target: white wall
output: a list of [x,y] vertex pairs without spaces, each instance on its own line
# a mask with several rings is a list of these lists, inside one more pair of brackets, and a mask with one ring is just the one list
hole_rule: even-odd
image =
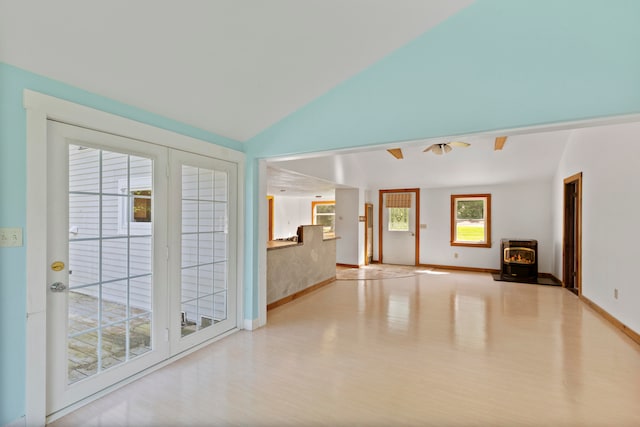
[[[554,268],[557,277],[562,274],[562,263],[563,179],[579,172],[583,172],[582,277],[582,291],[584,295],[636,332],[640,332],[640,288],[638,278],[640,228],[636,224],[640,207],[638,170],[640,163],[640,123],[574,130],[567,145],[553,182],[554,190],[554,221],[553,234],[555,251]],[[614,299],[614,288],[619,290],[619,299]]]
[[319,199],[312,197],[298,197],[280,196],[274,195],[274,239],[295,236],[299,225],[312,225],[312,202]]
[[356,189],[335,189],[336,205],[336,219],[335,232],[338,239],[336,246],[336,262],[341,264],[356,265],[364,264],[364,223],[359,222],[359,216],[364,215],[364,191]]
[[[426,224],[427,228],[420,228],[420,263],[440,265],[500,269],[500,238],[529,238],[538,240],[539,258],[539,272],[546,273],[552,272],[553,249],[552,235],[551,180],[538,180],[538,181],[486,186],[427,189],[420,189],[420,224]],[[450,195],[455,194],[471,194],[474,193],[490,193],[492,197],[492,248],[450,246]],[[374,260],[378,255],[378,197],[372,197],[374,205]]]
[[[538,239],[538,272],[548,273],[552,272],[552,213],[551,180],[539,180],[532,182],[523,182],[489,186],[436,189],[422,189],[421,194],[421,224],[426,224],[428,228],[420,230],[420,263],[495,269],[500,269],[500,239],[506,238]],[[476,193],[491,193],[492,219],[492,243],[491,248],[479,248],[455,246],[450,246],[450,195],[455,194],[473,194]]]
[[[365,265],[365,237],[366,235],[365,222],[359,222],[358,227],[358,265]],[[367,203],[367,191],[364,189],[358,189],[359,195],[358,216],[365,216],[365,203]]]

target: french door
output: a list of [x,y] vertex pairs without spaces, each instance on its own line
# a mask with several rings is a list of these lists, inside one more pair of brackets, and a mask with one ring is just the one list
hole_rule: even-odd
[[50,121],[48,128],[47,230],[47,415],[52,414],[176,354],[236,327],[235,218],[237,183],[235,164],[139,141]]

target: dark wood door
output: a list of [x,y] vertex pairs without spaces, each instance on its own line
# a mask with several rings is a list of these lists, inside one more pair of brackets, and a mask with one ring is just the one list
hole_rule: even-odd
[[581,174],[566,179],[564,183],[564,222],[563,245],[563,286],[577,294],[580,294],[581,258]]

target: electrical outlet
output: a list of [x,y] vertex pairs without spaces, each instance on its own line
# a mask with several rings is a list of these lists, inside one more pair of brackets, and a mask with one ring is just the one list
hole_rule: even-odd
[[456,252],[455,254],[454,252],[454,258],[456,258],[456,260],[459,256],[460,255]]
[[614,298],[617,299],[618,299],[618,289],[616,289],[618,288],[614,289]]
[[0,228],[0,247],[19,247],[23,246],[22,228]]

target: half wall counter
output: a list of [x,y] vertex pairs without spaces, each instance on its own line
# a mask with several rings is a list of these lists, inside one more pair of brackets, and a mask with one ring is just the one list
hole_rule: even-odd
[[281,305],[335,280],[336,274],[336,237],[324,238],[323,225],[305,225],[298,228],[298,242],[284,241],[269,241],[267,249],[267,305],[268,309]]

